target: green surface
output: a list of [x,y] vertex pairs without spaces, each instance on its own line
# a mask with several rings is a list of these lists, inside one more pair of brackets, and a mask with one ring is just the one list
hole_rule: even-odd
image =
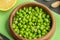
[[[11,40],[13,40],[13,38],[10,33],[9,31],[8,24],[9,16],[14,8],[20,4],[26,2],[30,2],[34,0],[18,0],[15,6],[9,10],[5,12],[1,11],[0,12],[0,33],[4,35],[10,39]],[[54,12],[53,13],[56,19],[56,31],[51,40],[60,40],[60,24],[59,26],[60,22],[60,15],[59,15]]]

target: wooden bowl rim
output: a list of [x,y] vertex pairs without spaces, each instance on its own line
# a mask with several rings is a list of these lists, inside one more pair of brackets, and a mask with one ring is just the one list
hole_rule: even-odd
[[36,40],[46,40],[51,38],[55,31],[56,27],[55,18],[51,10],[46,6],[40,3],[36,2],[27,2],[29,3],[25,3],[20,5],[13,10],[9,18],[9,28],[10,32],[15,39],[23,40],[21,39],[26,40],[25,38],[21,37],[13,31],[12,24],[11,26],[12,22],[12,19],[16,12],[16,11],[20,9],[20,7],[21,7],[28,4],[29,6],[29,4],[38,5],[42,7],[44,7],[42,8],[47,10],[45,11],[48,11],[52,19],[52,27],[49,33],[45,36],[41,38],[37,38]]

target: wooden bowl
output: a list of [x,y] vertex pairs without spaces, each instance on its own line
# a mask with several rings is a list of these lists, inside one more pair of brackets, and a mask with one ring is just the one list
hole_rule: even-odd
[[40,3],[34,2],[27,2],[29,3],[25,3],[20,5],[13,10],[10,16],[9,21],[9,29],[11,34],[14,38],[16,40],[26,40],[26,38],[21,37],[17,34],[15,33],[12,27],[12,20],[15,15],[16,12],[20,9],[24,7],[31,7],[29,6],[33,7],[37,6],[43,8],[48,14],[49,12],[50,17],[51,16],[52,21],[51,25],[52,23],[51,29],[48,34],[41,38],[37,38],[36,40],[47,40],[51,38],[55,31],[55,27],[56,29],[55,25],[56,27],[55,20],[54,16],[52,12],[49,8],[44,5]]

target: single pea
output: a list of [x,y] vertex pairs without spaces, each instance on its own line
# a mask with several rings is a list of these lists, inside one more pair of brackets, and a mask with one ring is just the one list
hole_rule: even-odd
[[39,26],[38,24],[37,29],[41,27]]
[[22,17],[23,15],[21,12],[19,16]]
[[44,11],[42,10],[44,9],[40,8],[40,13]]
[[35,23],[39,26],[42,24],[39,22]]
[[15,24],[19,23],[17,22],[19,21],[14,21]]
[[46,16],[46,14],[44,14],[43,13],[42,18],[45,18]]
[[37,31],[40,35],[41,31],[41,30],[37,30]]
[[23,19],[23,22],[27,21],[26,20],[25,16]]
[[43,33],[42,31],[42,36],[45,36],[46,34],[47,33]]
[[23,35],[19,34],[20,37],[23,37],[21,36]]
[[30,37],[29,37],[29,40],[33,39]]
[[33,17],[34,21],[36,18],[34,15]]
[[25,22],[28,23],[28,20],[26,18]]
[[18,22],[18,26],[21,26],[23,24],[19,23]]
[[43,19],[47,22],[49,22],[49,20],[47,18]]
[[19,31],[19,32],[22,36],[24,32],[23,31]]
[[33,34],[31,33],[29,35],[31,38]]
[[36,20],[32,19],[33,24]]
[[23,28],[27,28],[27,26],[25,25],[23,25]]
[[46,23],[48,27],[49,25],[50,27],[50,23]]
[[28,12],[28,8],[26,8],[26,12]]
[[27,32],[31,30],[27,28],[26,29]]
[[20,29],[23,31],[25,31],[25,29],[23,28]]
[[26,12],[23,12],[23,15],[26,15]]
[[40,14],[42,13],[38,14],[38,18],[42,18],[42,14]]
[[21,20],[21,17],[19,17],[18,20]]
[[19,15],[20,14],[17,10],[16,14]]
[[13,23],[12,25],[14,29],[16,28],[16,24]]
[[45,29],[43,30],[42,31],[42,35],[46,35],[47,34],[47,30]]
[[29,19],[29,15],[25,18]]
[[21,9],[18,11],[21,12],[23,10]]
[[35,27],[31,27],[31,30],[34,31],[35,31]]
[[31,14],[31,11],[27,12],[30,14]]
[[26,10],[25,6],[23,9],[24,10]]
[[34,39],[36,36],[34,33],[32,37]]
[[19,23],[23,23],[23,20],[20,20]]
[[32,25],[32,22],[29,22],[29,25]]
[[32,9],[32,7],[29,7],[29,11],[33,10]]
[[47,18],[50,18],[50,15],[47,15]]
[[25,38],[28,36],[24,35],[22,36]]
[[24,11],[24,10],[21,11],[23,15]]
[[46,29],[47,30],[49,31],[50,30],[50,26],[47,26]]
[[28,37],[28,32],[23,33]]
[[36,10],[32,9],[32,13],[33,12]]
[[38,22],[42,22],[41,23],[44,21],[42,20],[44,19],[40,18],[39,17]]
[[31,15],[29,15],[30,20],[33,16]]
[[13,20],[14,21],[18,21],[18,18],[14,17]]
[[47,25],[45,21],[44,23],[45,27]]
[[42,20],[38,20],[39,24]]
[[40,34],[36,36],[38,37],[36,38],[41,38],[41,34]]
[[37,12],[35,15],[36,16],[38,16]]
[[31,18],[27,21],[31,22]]
[[17,25],[16,25],[15,29],[19,29]]
[[19,29],[14,29],[15,32],[19,34]]
[[44,25],[41,25],[40,29],[42,30],[46,27]]
[[38,10],[40,8],[36,7],[35,6],[35,10]]
[[39,11],[39,7],[35,7],[35,9],[38,13]]
[[33,31],[36,32],[37,32],[38,29],[37,28]]

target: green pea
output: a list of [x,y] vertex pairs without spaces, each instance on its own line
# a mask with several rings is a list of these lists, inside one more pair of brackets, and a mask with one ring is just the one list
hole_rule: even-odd
[[25,32],[21,31],[18,33],[22,34]]
[[21,12],[19,16],[22,17],[23,15]]
[[21,9],[18,11],[21,12],[23,10]]
[[29,40],[33,39],[30,37],[29,37]]
[[29,7],[30,12],[32,9],[32,7]]
[[45,21],[44,23],[45,27],[47,25]]
[[17,33],[19,33],[19,29],[17,29],[13,30]]
[[50,18],[50,15],[47,15],[47,18]]
[[46,16],[46,14],[43,14],[42,17],[45,18]]
[[32,37],[34,39],[36,36],[34,33]]
[[18,26],[21,26],[23,24],[19,23],[18,22]]
[[42,30],[37,30],[40,35],[41,31]]
[[17,10],[16,14],[19,15],[20,14]]
[[24,10],[26,10],[25,6],[23,9]]
[[24,23],[26,20],[25,16],[23,19]]
[[28,12],[28,8],[27,7],[26,12]]
[[47,26],[46,29],[47,30],[49,31],[50,30],[50,26]]
[[23,35],[19,34],[20,37]]
[[25,28],[28,26],[24,25],[24,29]]
[[36,38],[41,38],[41,34],[40,34],[36,36],[38,37]]
[[23,12],[24,15],[26,15],[26,12]]
[[15,28],[17,26],[14,24],[12,24],[13,28]]
[[42,30],[46,27],[44,25],[41,25],[40,29]]
[[39,26],[38,24],[37,29],[41,27]]
[[49,22],[49,20],[47,19],[44,20],[47,22]]
[[43,10],[42,7],[41,9],[40,7],[40,14]]
[[45,36],[46,33],[42,33],[42,36]]
[[32,13],[33,12],[36,10],[32,9]]
[[38,13],[39,11],[39,7],[35,7],[35,9]]
[[35,28],[33,27],[30,28],[32,29],[30,30],[35,31]]
[[26,38],[26,35],[23,35],[24,38]]
[[29,19],[29,16],[25,17],[28,19]]
[[32,22],[29,22],[29,25],[32,25]]

